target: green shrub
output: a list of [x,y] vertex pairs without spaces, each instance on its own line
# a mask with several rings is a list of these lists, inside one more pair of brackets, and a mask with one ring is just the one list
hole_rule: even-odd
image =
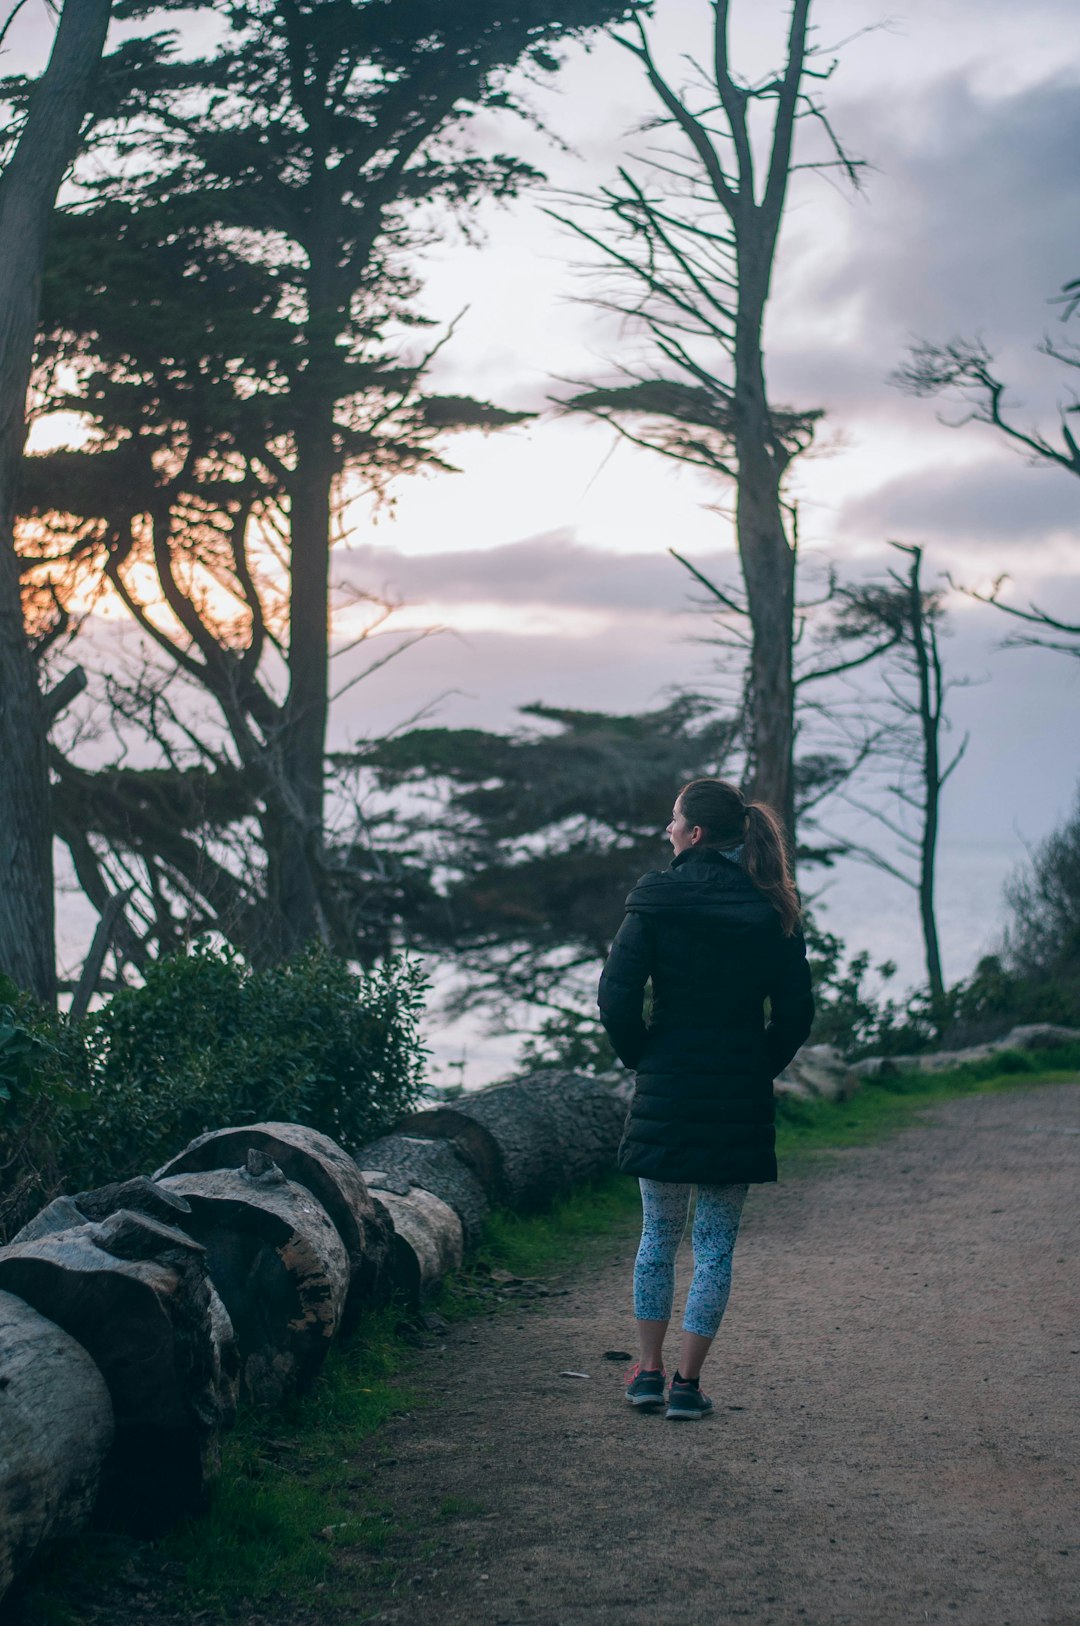
[[9,1232],[61,1187],[74,1190],[152,1170],[205,1130],[264,1118],[302,1122],[325,1132],[351,1151],[391,1126],[421,1097],[425,1053],[416,1032],[427,983],[417,962],[398,957],[361,974],[321,948],[311,948],[270,970],[252,971],[235,951],[198,944],[190,954],[169,957],[150,968],[142,987],[122,990],[101,1010],[76,1023],[21,1001],[0,1008],[0,1220]]
[[73,1044],[63,1021],[21,993],[8,978],[0,976],[0,1240],[7,1236],[62,1184],[64,1175],[63,1150],[70,1138],[72,1121],[85,1108],[89,1098],[86,1087],[85,1056],[80,1043]]
[[557,1068],[589,1074],[609,1072],[620,1065],[597,1014],[560,1011],[546,1017],[526,1040],[517,1059],[516,1067],[523,1071]]

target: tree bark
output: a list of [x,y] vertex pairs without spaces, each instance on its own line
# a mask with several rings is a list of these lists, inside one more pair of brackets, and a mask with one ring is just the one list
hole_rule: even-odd
[[113,1412],[106,1384],[92,1359],[74,1338],[13,1294],[0,1293],[0,1598],[43,1542],[71,1534],[88,1519],[96,1499],[101,1470],[113,1439]]
[[350,1266],[350,1285],[342,1326],[351,1326],[364,1310],[384,1298],[391,1238],[385,1218],[378,1213],[355,1161],[332,1139],[305,1125],[281,1122],[264,1122],[212,1131],[196,1139],[158,1171],[155,1178],[243,1166],[251,1149],[269,1156],[289,1181],[305,1188],[326,1210],[345,1246]]
[[484,1188],[451,1139],[421,1138],[402,1133],[393,1133],[368,1144],[357,1153],[357,1162],[366,1171],[365,1182],[384,1199],[386,1189],[394,1193],[403,1182],[406,1193],[412,1187],[417,1187],[439,1198],[454,1210],[462,1225],[465,1248],[476,1246],[491,1208]]
[[58,188],[74,154],[107,31],[111,0],[65,0],[48,66],[31,99],[26,126],[0,182],[0,968],[46,1002],[55,999],[54,907],[47,743],[48,715],[42,700],[33,653],[24,628],[14,532],[17,486],[26,432],[25,405],[35,341],[47,231]]
[[[442,1199],[418,1185],[403,1191],[393,1191],[388,1187],[373,1186],[377,1202],[384,1208],[393,1224],[392,1269],[394,1286],[414,1305],[421,1303],[426,1296],[437,1289],[445,1276],[461,1266],[464,1248],[463,1229],[457,1213]],[[388,1183],[395,1178],[387,1175]]]
[[164,1190],[189,1202],[192,1214],[183,1221],[184,1229],[206,1247],[210,1276],[231,1319],[239,1343],[243,1389],[258,1404],[279,1404],[285,1396],[311,1386],[339,1326],[349,1284],[349,1263],[345,1248],[325,1209],[308,1191],[289,1181],[267,1155],[252,1150],[246,1168],[171,1175],[160,1182]]
[[[749,793],[778,812],[794,848],[794,698],[793,663],[795,556],[784,528],[781,494],[782,466],[778,468],[766,395],[761,337],[765,293],[759,286],[751,290],[739,320],[740,332],[735,351],[734,431],[738,467],[736,532],[752,630],[749,696]],[[754,264],[757,255],[740,256],[740,303],[744,284],[767,275],[767,268]],[[744,230],[753,235],[761,226],[753,217]]]
[[[411,1115],[397,1127],[401,1135],[442,1137],[455,1143],[486,1185],[490,1199],[523,1210],[543,1208],[578,1181],[595,1177],[613,1168],[626,1107],[609,1089],[589,1078],[569,1072],[542,1070],[465,1096],[450,1105]],[[497,1148],[497,1162],[487,1178],[468,1150],[470,1135],[479,1127]]]
[[918,898],[931,1005],[936,1017],[940,1019],[944,1008],[945,986],[936,921],[935,872],[941,790],[944,778],[940,758],[940,735],[943,700],[943,683],[935,630],[924,613],[923,591],[920,578],[922,549],[911,547],[912,562],[909,577],[911,639],[918,685],[918,712],[921,737],[922,761],[921,766],[925,797],[919,852]]
[[333,485],[336,471],[334,405],[339,386],[339,361],[335,341],[343,315],[333,296],[335,239],[329,179],[321,151],[317,154],[310,198],[318,245],[310,252],[304,374],[296,392],[295,464],[290,491],[290,571],[289,686],[282,740],[281,764],[284,798],[272,871],[285,954],[294,952],[310,940],[330,940],[320,881],[324,815],[325,753],[329,712],[330,568]]
[[207,1477],[216,1468],[216,1432],[231,1422],[235,1398],[229,1383],[222,1383],[221,1320],[215,1315],[203,1248],[179,1231],[131,1210],[118,1210],[102,1221],[0,1248],[0,1288],[16,1294],[82,1344],[102,1374],[110,1394],[116,1421],[116,1440],[104,1470],[102,1496],[109,1513],[139,1534],[151,1535],[166,1527],[182,1511],[195,1511],[204,1504]]

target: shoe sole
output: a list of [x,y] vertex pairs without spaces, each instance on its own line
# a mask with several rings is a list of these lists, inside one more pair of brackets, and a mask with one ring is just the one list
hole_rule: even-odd
[[639,1408],[645,1407],[656,1408],[663,1406],[664,1401],[662,1396],[631,1396],[627,1395],[626,1400],[633,1406]]
[[676,1409],[669,1406],[665,1415],[668,1420],[699,1420],[711,1414],[713,1408],[703,1409]]

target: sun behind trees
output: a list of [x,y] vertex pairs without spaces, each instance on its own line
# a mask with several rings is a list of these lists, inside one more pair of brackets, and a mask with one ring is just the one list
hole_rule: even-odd
[[[439,339],[418,343],[416,252],[484,197],[511,198],[538,173],[513,155],[479,156],[468,127],[480,110],[523,111],[509,71],[544,76],[558,68],[557,47],[637,9],[611,0],[572,0],[505,8],[356,0],[328,7],[251,0],[231,8],[219,43],[203,57],[185,58],[165,32],[126,42],[107,59],[95,104],[94,169],[79,175],[79,203],[54,222],[40,357],[41,409],[78,411],[89,432],[84,448],[32,460],[26,483],[25,565],[31,588],[55,601],[59,629],[103,580],[120,599],[156,655],[140,684],[113,692],[130,732],[143,731],[161,765],[147,774],[123,766],[87,777],[56,756],[58,821],[86,890],[99,906],[114,891],[134,888],[117,952],[135,964],[212,925],[262,961],[316,936],[350,950],[348,879],[331,871],[324,845],[331,557],[343,499],[381,493],[398,474],[445,463],[441,442],[451,429],[497,429],[523,417],[479,401],[430,394],[423,379]],[[135,1],[122,7],[124,19],[152,19],[163,8]],[[9,101],[26,98],[23,82],[7,83]]]

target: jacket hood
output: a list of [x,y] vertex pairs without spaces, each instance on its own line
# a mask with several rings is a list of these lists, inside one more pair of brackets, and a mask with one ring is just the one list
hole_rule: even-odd
[[633,887],[626,900],[627,911],[644,915],[689,913],[714,916],[741,925],[759,923],[774,911],[739,864],[717,848],[697,847],[678,854],[668,870],[647,872]]

